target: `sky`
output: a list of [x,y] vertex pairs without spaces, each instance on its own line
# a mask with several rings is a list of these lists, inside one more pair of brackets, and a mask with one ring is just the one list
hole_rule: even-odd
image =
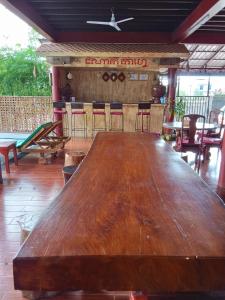
[[5,8],[4,6],[0,4],[0,47],[5,46],[13,47],[17,44],[21,44],[22,47],[26,47],[28,43],[28,33],[31,29],[32,28],[18,17]]

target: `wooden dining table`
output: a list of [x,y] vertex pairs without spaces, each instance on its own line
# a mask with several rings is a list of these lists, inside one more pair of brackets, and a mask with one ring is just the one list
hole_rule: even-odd
[[[170,129],[176,131],[176,144],[174,147],[174,149],[180,149],[181,138],[182,122],[178,121],[175,121],[171,122],[167,122],[163,123],[163,128],[166,129]],[[204,127],[204,131],[216,130],[219,126],[219,124],[215,123],[207,123],[197,122],[196,125],[196,129],[199,130],[203,129],[203,125]],[[188,126],[184,126],[184,129],[188,129],[190,127]]]
[[[182,128],[182,122],[176,121],[172,122],[167,122],[163,123],[163,128],[177,130],[181,130]],[[204,125],[204,129],[207,130],[214,130],[218,128],[219,126],[219,124],[215,123],[205,123]],[[199,122],[196,123],[196,128],[198,129],[202,129],[203,127],[203,123]]]
[[170,146],[157,136],[146,133],[98,133],[88,154],[61,192],[46,210],[13,261],[15,289],[39,291],[78,290],[98,291],[103,289],[115,291],[144,290],[150,293],[225,291],[225,207],[222,201],[207,185],[180,157]]

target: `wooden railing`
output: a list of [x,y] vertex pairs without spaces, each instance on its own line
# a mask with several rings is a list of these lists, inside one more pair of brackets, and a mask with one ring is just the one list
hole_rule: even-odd
[[178,96],[177,98],[176,96],[176,101],[179,101],[181,98],[185,105],[185,114],[199,114],[204,115],[207,119],[212,105],[212,101],[211,97],[207,96]]
[[52,121],[52,98],[48,96],[36,96],[38,97],[30,96],[25,96],[21,97],[13,96],[0,96],[0,132],[29,132],[33,131],[36,127],[45,122]]

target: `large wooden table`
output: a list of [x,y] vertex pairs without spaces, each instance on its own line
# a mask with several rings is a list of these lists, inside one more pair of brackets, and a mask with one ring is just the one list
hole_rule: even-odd
[[61,193],[48,208],[12,263],[14,270],[15,288],[22,290],[71,290],[75,289],[94,290],[145,290],[151,292],[177,292],[225,290],[225,208],[222,202],[177,154],[163,141],[149,134],[137,133],[99,133],[96,138],[92,147],[77,173],[74,174]]

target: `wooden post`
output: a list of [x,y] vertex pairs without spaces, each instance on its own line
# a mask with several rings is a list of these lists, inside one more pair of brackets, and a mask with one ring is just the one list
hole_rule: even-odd
[[[176,73],[177,69],[173,68],[169,68],[168,71],[168,83],[169,81],[168,88],[168,101],[175,100],[176,92],[176,88],[177,80]],[[172,122],[174,118],[174,109],[173,109],[170,114],[168,122]]]
[[[60,89],[60,78],[59,67],[53,66],[52,67],[51,73],[52,75],[52,97],[53,101],[59,101],[61,100]],[[63,134],[63,126],[61,125],[57,127],[56,130],[57,135],[62,136]],[[58,114],[54,116],[55,121],[62,120],[62,116]]]
[[220,171],[218,183],[217,192],[222,199],[225,200],[225,132],[224,135],[222,147],[221,154],[221,160]]

